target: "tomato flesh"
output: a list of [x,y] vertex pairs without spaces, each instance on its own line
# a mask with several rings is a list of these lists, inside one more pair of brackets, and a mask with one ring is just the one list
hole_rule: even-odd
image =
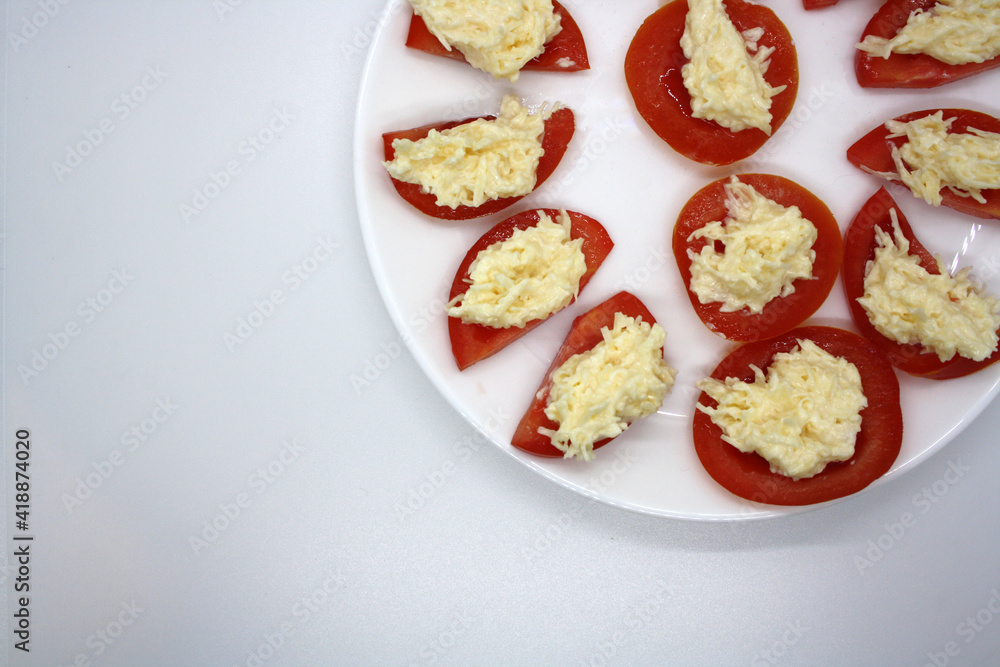
[[[1000,56],[978,63],[951,65],[924,54],[905,54],[891,53],[887,59],[857,49],[855,56],[855,71],[859,85],[866,88],[915,88],[920,89],[940,86],[1000,66]],[[930,11],[939,0],[887,0],[873,15],[862,34],[862,40],[869,35],[890,39],[895,36],[906,23],[910,13],[916,10]]]
[[693,308],[706,326],[715,333],[733,341],[752,341],[775,336],[799,325],[819,308],[828,296],[838,275],[842,254],[842,241],[839,225],[827,206],[811,192],[789,179],[770,174],[739,174],[739,180],[751,186],[764,196],[786,207],[797,206],[804,217],[812,222],[817,230],[817,238],[812,248],[815,252],[812,279],[794,282],[795,291],[786,296],[773,298],[760,313],[752,314],[745,308],[732,312],[722,312],[720,303],[701,303],[697,295],[690,290],[692,261],[687,252],[697,253],[710,241],[703,238],[688,240],[691,234],[711,222],[725,219],[727,215],[725,204],[725,186],[729,178],[719,179],[704,187],[689,200],[680,213],[674,229],[672,247],[676,262]]
[[[559,2],[553,2],[555,13],[560,16],[561,30],[548,42],[540,55],[529,61],[522,67],[522,71],[562,71],[567,72],[589,70],[589,62],[583,34],[569,12]],[[423,52],[465,62],[465,56],[455,48],[449,50],[429,31],[422,17],[412,14],[406,42],[406,46]],[[567,63],[564,67],[560,62]]]
[[[496,213],[518,202],[524,196],[508,197],[490,200],[476,207],[460,205],[454,209],[436,204],[436,196],[429,192],[424,192],[419,184],[405,182],[389,176],[393,185],[402,198],[423,213],[436,218],[448,220],[467,220]],[[545,123],[541,144],[544,152],[537,165],[535,190],[552,174],[562,158],[575,131],[575,120],[573,112],[567,108],[560,108],[552,113]],[[477,119],[468,118],[461,120],[423,126],[406,130],[389,132],[382,134],[385,160],[389,161],[395,158],[395,151],[392,145],[396,139],[408,139],[416,141],[425,137],[433,130],[442,131]],[[496,118],[489,116],[481,118]]]
[[[889,132],[883,123],[872,130],[853,144],[847,151],[847,159],[856,167],[875,172],[896,174],[896,168],[891,156],[891,149],[893,145],[900,147],[907,141],[905,137],[888,138]],[[944,119],[954,118],[951,133],[966,133],[970,127],[988,132],[1000,133],[1000,120],[987,114],[966,109],[945,108],[917,111],[898,116],[895,120],[909,122],[942,111]],[[969,197],[959,195],[946,188],[941,188],[942,204],[974,217],[1000,219],[1000,189],[982,190],[982,195],[986,202],[981,203]]]
[[881,334],[871,323],[865,310],[856,300],[864,294],[864,279],[867,262],[874,259],[877,243],[875,229],[880,228],[892,236],[893,232],[890,211],[895,208],[898,223],[901,231],[910,244],[909,254],[918,257],[920,266],[934,275],[941,273],[932,254],[919,242],[902,212],[885,188],[881,188],[864,204],[846,232],[842,273],[845,292],[852,317],[858,330],[881,349],[895,367],[910,374],[931,379],[947,379],[967,375],[982,369],[1000,360],[1000,349],[984,360],[978,362],[956,355],[943,363],[935,352],[925,352],[921,345],[899,343]]
[[803,5],[806,10],[813,10],[828,7],[837,4],[838,0],[803,0]]
[[[673,0],[649,16],[635,34],[626,55],[625,66],[626,80],[637,110],[656,134],[679,153],[697,162],[712,165],[726,165],[748,157],[759,149],[770,137],[760,129],[750,127],[735,133],[713,121],[692,117],[689,93],[683,83],[681,68],[687,62],[680,45],[688,7],[687,0]],[[796,97],[799,77],[796,51],[790,32],[770,8],[741,0],[727,0],[727,14],[740,32],[762,26],[765,32],[758,45],[774,48],[765,78],[774,87],[785,85],[786,89],[772,98],[772,134],[777,131],[791,111]]]
[[[752,501],[777,505],[803,505],[823,502],[850,495],[864,488],[887,472],[895,461],[901,448],[903,427],[898,380],[889,362],[874,344],[859,335],[833,327],[811,326],[793,330],[774,338],[741,345],[724,358],[710,377],[722,381],[729,376],[752,383],[755,375],[752,365],[766,371],[776,353],[792,351],[801,339],[808,339],[829,353],[847,360],[858,368],[868,405],[861,411],[862,425],[856,439],[854,456],[847,461],[830,463],[816,476],[797,480],[772,472],[766,459],[755,453],[744,453],[722,439],[722,430],[701,410],[696,411],[693,423],[694,446],[701,463],[712,478],[735,495]],[[698,401],[707,407],[714,407],[718,404],[703,392]]]
[[[495,328],[473,323],[465,323],[459,318],[449,316],[448,321],[452,351],[460,371],[496,353],[545,321],[540,319],[530,321],[523,327]],[[468,290],[468,283],[464,281],[468,276],[470,266],[480,252],[494,243],[506,240],[518,229],[525,229],[536,225],[540,219],[539,212],[544,212],[554,221],[558,220],[559,211],[555,209],[539,209],[521,212],[497,224],[483,235],[470,249],[459,266],[449,294],[449,301]],[[571,239],[584,239],[581,248],[585,258],[586,270],[580,280],[578,293],[582,291],[613,248],[613,243],[605,228],[596,220],[579,212],[567,211],[571,221]]]
[[[615,314],[619,312],[634,318],[640,317],[652,326],[656,321],[643,303],[630,292],[621,291],[575,319],[560,349],[545,374],[541,385],[517,427],[512,439],[512,445],[521,450],[543,457],[563,457],[564,453],[552,444],[550,438],[537,432],[540,427],[556,430],[559,425],[544,414],[551,386],[551,374],[572,356],[590,350],[603,340],[602,327],[612,328]],[[595,450],[614,439],[608,437],[593,444]]]

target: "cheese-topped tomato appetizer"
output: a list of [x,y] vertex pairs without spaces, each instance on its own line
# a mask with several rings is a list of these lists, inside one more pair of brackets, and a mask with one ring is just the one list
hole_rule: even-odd
[[472,246],[458,268],[449,297],[449,330],[453,353],[460,370],[490,356],[511,343],[575,300],[612,249],[613,243],[603,226],[596,220],[580,213],[553,209],[538,209],[519,213],[495,225]]
[[971,266],[950,276],[945,266],[920,244],[904,216],[888,193],[881,188],[863,207],[847,231],[843,269],[844,286],[853,318],[858,329],[881,348],[896,367],[908,373],[934,379],[944,379],[966,375],[982,369],[1000,359],[1000,302],[970,277]]
[[551,457],[578,458],[585,461],[593,459],[595,450],[624,432],[629,425],[656,412],[673,385],[676,371],[664,361],[665,332],[638,298],[627,292],[621,292],[576,319],[512,438],[512,446],[537,455]]
[[499,115],[491,118],[478,118],[383,134],[385,166],[397,191],[409,203],[428,215],[446,219],[467,219],[494,213],[514,203],[544,182],[559,163],[573,134],[575,126],[573,112],[565,108],[544,106],[534,115],[517,97],[509,95],[503,98]]
[[958,80],[1000,65],[1000,3],[996,0],[887,0],[875,14],[864,30],[855,59],[855,70],[859,84],[864,87],[930,88]]
[[473,66],[498,78],[516,82],[522,70],[561,71],[578,71],[590,69],[583,34],[565,7],[551,0],[410,0],[413,11],[405,46],[435,55],[466,61]]
[[871,131],[848,149],[847,156],[850,162],[868,172],[890,180],[900,181],[910,189],[915,196],[935,206],[942,204],[977,217],[1000,218],[1000,120],[983,113],[961,109],[934,109],[909,113],[891,120]]
[[683,208],[674,227],[672,246],[677,265],[695,311],[710,330],[729,339],[746,341],[772,337],[801,324],[823,304],[838,275],[842,251],[840,226],[824,203],[806,189],[783,177],[766,174],[744,174],[714,181],[694,195]]
[[693,432],[696,451],[708,474],[731,492],[748,500],[781,505],[800,505],[826,501],[857,492],[888,471],[899,452],[902,439],[902,420],[898,382],[889,362],[872,343],[856,334],[829,327],[802,327],[770,339],[744,344],[730,353],[708,378],[697,383],[702,392],[694,419]]
[[787,118],[797,93],[798,69],[794,43],[785,26],[769,8],[739,0],[674,0],[647,18],[635,35],[626,56],[625,69],[627,83],[639,113],[662,139],[683,155],[699,162],[716,165],[729,164],[753,154]]

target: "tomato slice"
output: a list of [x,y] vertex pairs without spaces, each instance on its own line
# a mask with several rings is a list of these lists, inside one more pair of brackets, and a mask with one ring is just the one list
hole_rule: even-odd
[[[854,456],[849,461],[830,463],[814,477],[795,480],[771,471],[768,461],[756,453],[744,453],[722,440],[722,430],[704,413],[697,409],[693,423],[694,446],[699,459],[710,476],[733,494],[752,501],[778,505],[803,505],[823,502],[852,494],[864,488],[887,472],[899,454],[903,428],[898,379],[888,361],[875,345],[859,335],[833,327],[812,326],[795,329],[774,338],[741,345],[726,356],[710,376],[723,382],[729,376],[748,382],[755,380],[754,365],[766,371],[776,353],[792,351],[801,339],[808,339],[829,353],[847,360],[858,368],[868,405],[861,411],[862,425],[856,439]],[[717,403],[703,392],[698,401],[709,408]]]
[[[857,49],[855,56],[855,71],[859,85],[866,88],[928,88],[943,85],[1000,66],[1000,56],[978,63],[951,65],[924,54],[905,54],[891,53],[887,59]],[[939,0],[886,0],[869,21],[862,34],[862,40],[869,35],[891,39],[905,25],[910,14],[917,9],[928,11],[937,4]]]
[[838,0],[803,0],[803,5],[806,10],[811,10],[825,8],[837,4]]
[[[853,144],[847,151],[847,159],[854,165],[862,169],[880,173],[889,173],[896,174],[896,168],[891,156],[892,145],[899,147],[906,143],[906,137],[888,138],[889,132],[883,123],[869,132]],[[909,122],[942,111],[944,119],[954,118],[952,125],[952,133],[964,133],[971,127],[987,132],[1000,133],[1000,120],[987,114],[967,109],[946,108],[917,111],[898,116],[895,120]],[[1000,219],[1000,189],[983,190],[982,194],[986,202],[980,203],[970,197],[957,195],[948,188],[942,188],[941,193],[943,205],[976,217]]]
[[901,344],[881,334],[871,323],[865,310],[856,300],[864,294],[864,278],[867,262],[873,259],[878,245],[875,234],[877,226],[892,235],[893,231],[889,210],[895,209],[900,230],[910,245],[909,253],[919,258],[919,264],[931,274],[939,274],[940,270],[934,257],[917,239],[904,215],[885,188],[881,188],[864,204],[846,232],[842,273],[844,287],[852,317],[858,330],[867,338],[875,343],[888,357],[892,365],[907,373],[931,379],[947,379],[971,374],[1000,360],[1000,349],[987,358],[979,362],[957,355],[943,363],[934,352],[925,352],[920,345]]
[[[450,220],[465,220],[489,215],[500,211],[519,201],[523,196],[501,198],[487,201],[477,207],[461,205],[454,209],[436,204],[436,197],[429,192],[423,192],[420,185],[401,181],[389,176],[397,192],[410,204],[425,214],[436,218]],[[561,108],[552,113],[545,122],[542,140],[543,155],[540,157],[536,172],[536,189],[552,174],[564,155],[575,129],[575,118],[571,109]],[[401,131],[387,132],[382,135],[385,160],[392,160],[396,156],[392,144],[395,139],[409,139],[415,141],[427,136],[432,129],[440,131],[473,121],[475,117],[461,120],[423,126]],[[482,116],[491,119],[496,116]]]
[[[688,7],[687,0],[673,0],[649,16],[638,30],[631,43],[625,58],[626,81],[638,111],[655,133],[679,153],[697,162],[712,165],[727,165],[747,157],[756,152],[770,136],[756,127],[734,132],[710,120],[692,117],[689,94],[683,83],[681,68],[687,62],[680,45]],[[785,90],[772,98],[772,134],[777,131],[791,111],[796,97],[799,77],[796,50],[791,36],[786,27],[770,8],[741,0],[727,0],[726,7],[730,19],[740,32],[762,26],[766,32],[758,44],[763,47],[774,47],[765,78],[771,86],[787,86]]]
[[702,304],[696,294],[690,290],[692,263],[687,251],[698,252],[709,240],[702,238],[688,241],[691,234],[711,222],[727,218],[725,187],[729,177],[716,180],[698,191],[681,210],[674,228],[672,247],[676,262],[694,310],[709,329],[725,338],[736,341],[752,341],[772,337],[798,326],[822,305],[836,281],[842,256],[842,243],[839,225],[827,206],[807,189],[786,178],[767,174],[739,174],[739,180],[751,186],[761,194],[786,207],[797,206],[804,217],[815,224],[818,234],[812,249],[816,252],[812,279],[795,281],[795,291],[787,296],[773,298],[760,313],[752,314],[746,308],[733,312],[722,312],[720,303]]
[[[539,433],[538,428],[543,427],[554,430],[558,428],[558,424],[546,416],[544,412],[551,387],[551,374],[572,356],[590,350],[603,340],[602,327],[612,328],[616,312],[635,318],[640,317],[652,326],[656,321],[643,303],[630,292],[621,291],[575,319],[560,349],[546,372],[541,385],[514,433],[511,443],[515,448],[543,457],[563,457],[564,453],[553,445],[549,437]],[[595,450],[614,439],[608,438],[593,444]]]
[[[566,8],[554,1],[555,13],[560,16],[561,30],[546,44],[542,53],[524,65],[521,71],[560,71],[567,72],[588,70],[590,66],[584,39],[582,32]],[[424,52],[465,62],[465,56],[455,48],[448,50],[441,43],[428,29],[422,17],[412,14],[405,46]]]
[[[449,316],[448,321],[452,350],[460,371],[496,353],[546,320],[540,319],[530,321],[523,327],[495,328],[473,323],[465,323],[459,318]],[[469,285],[464,281],[468,276],[470,266],[480,252],[494,243],[506,240],[518,229],[525,229],[536,225],[540,219],[539,212],[544,212],[553,220],[557,220],[560,212],[556,209],[525,210],[499,223],[484,234],[470,249],[459,266],[449,294],[449,300],[465,292]],[[578,212],[567,211],[571,221],[571,239],[583,238],[581,249],[585,258],[586,270],[580,280],[579,289],[580,293],[615,245],[606,230],[597,220]]]

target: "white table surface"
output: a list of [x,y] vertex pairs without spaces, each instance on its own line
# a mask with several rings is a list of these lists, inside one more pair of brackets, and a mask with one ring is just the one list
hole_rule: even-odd
[[[356,2],[66,2],[38,0],[7,3],[4,105],[4,354],[5,652],[11,665],[377,664],[980,665],[1000,662],[1000,454],[1000,403],[995,402],[964,432],[922,465],[870,491],[818,510],[776,520],[713,524],[657,518],[594,503],[541,478],[480,437],[437,393],[400,342],[376,288],[363,247],[352,178],[352,127],[362,68],[383,1]],[[31,432],[29,530],[15,529],[15,434]],[[15,649],[18,598],[28,595],[30,654]],[[26,592],[14,592],[19,575],[15,536],[31,535]]]

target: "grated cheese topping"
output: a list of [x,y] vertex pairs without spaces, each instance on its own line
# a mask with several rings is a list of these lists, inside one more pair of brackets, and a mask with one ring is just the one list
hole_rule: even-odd
[[910,244],[900,230],[896,209],[889,209],[894,231],[892,236],[880,228],[876,229],[877,248],[873,259],[865,266],[864,295],[858,299],[872,324],[881,334],[901,344],[921,345],[926,352],[936,353],[941,361],[948,361],[956,354],[977,361],[985,359],[997,349],[1000,324],[1000,303],[969,278],[971,267],[966,267],[952,277],[939,259],[940,275],[931,274],[921,267],[917,257],[908,253]]
[[1000,55],[1000,0],[938,0],[937,4],[929,10],[917,9],[910,14],[905,25],[891,39],[868,35],[856,47],[877,57],[888,58],[891,53],[908,54],[925,54],[950,65],[984,62]]
[[1000,134],[969,127],[967,132],[957,133],[950,132],[954,118],[944,119],[940,110],[933,114],[907,122],[891,120],[884,125],[890,131],[889,138],[906,137],[907,141],[901,147],[893,146],[891,153],[898,174],[885,175],[900,180],[918,197],[935,206],[942,204],[941,189],[946,187],[958,195],[970,197],[981,203],[985,202],[981,190],[1000,188]]
[[539,222],[531,227],[515,230],[508,239],[493,244],[481,251],[469,267],[469,289],[449,302],[448,315],[469,322],[496,328],[524,327],[527,322],[544,318],[568,305],[578,294],[580,281],[587,268],[582,248],[583,238],[571,240],[571,219],[564,209],[555,223],[544,211],[539,211]]
[[755,452],[770,462],[771,471],[795,479],[812,477],[822,471],[828,463],[848,460],[854,455],[856,439],[862,421],[860,413],[867,405],[857,367],[845,359],[831,354],[805,338],[791,352],[775,354],[766,374],[754,366],[755,382],[749,383],[730,377],[723,382],[708,377],[696,385],[719,404],[713,408],[697,405],[723,432],[723,440],[744,453]]
[[409,0],[414,12],[422,18],[430,31],[448,51],[456,47],[471,65],[498,78],[516,82],[523,65],[543,52],[545,44],[561,31],[560,18],[555,12],[551,0]]
[[757,43],[764,34],[763,28],[755,28],[741,34],[732,23],[721,0],[689,0],[689,7],[680,44],[688,62],[681,67],[682,78],[691,98],[692,116],[713,121],[735,132],[750,128],[757,128],[771,135],[771,98],[784,90],[786,86],[772,87],[764,78],[773,48],[759,48]]
[[[785,207],[762,195],[750,185],[741,182],[734,175],[725,186],[727,215],[725,220],[712,222],[691,234],[688,240],[703,238],[709,241],[697,252],[689,250],[688,255],[692,262],[690,288],[702,304],[721,303],[721,312],[733,312],[746,308],[752,314],[760,313],[772,299],[789,295],[795,291],[794,281],[801,279],[811,279],[815,253],[812,247],[818,235],[815,225],[803,216],[797,206]],[[721,252],[716,250],[716,241],[724,246]]]
[[442,131],[433,130],[421,140],[398,139],[393,142],[395,159],[383,163],[390,174],[399,180],[420,185],[423,191],[435,194],[437,205],[454,209],[461,205],[478,206],[489,200],[529,194],[535,186],[538,161],[544,153],[541,142],[545,121],[554,109],[544,109],[532,116],[516,97],[507,94],[502,100],[499,115],[493,120],[479,119]]
[[587,352],[573,356],[552,373],[552,384],[544,414],[560,425],[557,430],[540,428],[539,432],[550,437],[552,444],[563,452],[565,458],[578,457],[586,462],[594,457],[593,445],[600,440],[617,436],[633,422],[656,412],[674,383],[676,371],[663,361],[663,349],[666,333],[658,323],[652,325],[619,312],[615,314],[613,326],[602,328],[603,340]]

